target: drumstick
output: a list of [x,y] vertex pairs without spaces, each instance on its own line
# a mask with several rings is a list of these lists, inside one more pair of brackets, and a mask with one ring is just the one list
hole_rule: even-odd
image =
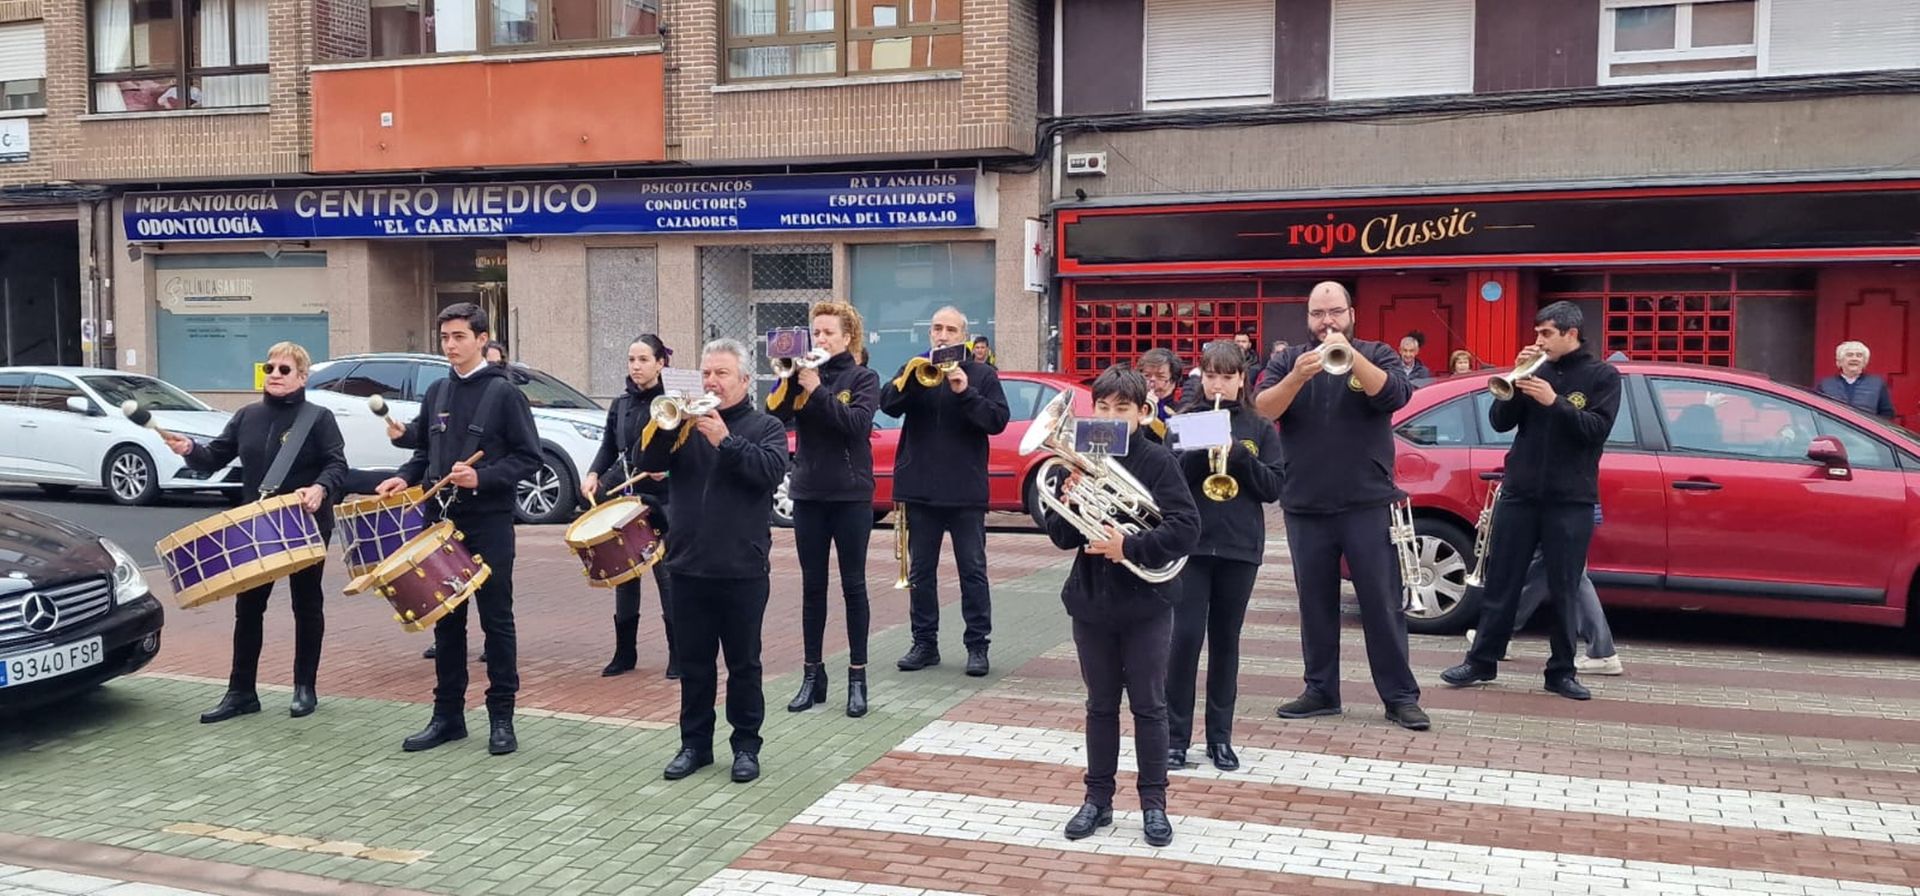
[[150,411],[141,407],[135,400],[129,399],[121,404],[120,408],[125,416],[136,424],[153,430],[164,439],[174,437],[172,434],[155,424]]
[[[449,473],[424,493],[418,503],[423,503],[434,495],[451,481],[453,474]],[[462,462],[470,466],[482,458],[484,451],[476,451],[473,455]]]
[[388,407],[382,397],[376,394],[368,397],[368,406],[372,413],[380,417],[384,418],[388,416]]
[[657,477],[659,474],[655,472],[643,471],[620,483],[609,488],[602,489],[605,493],[612,494],[623,490],[630,486],[636,484],[643,479]]

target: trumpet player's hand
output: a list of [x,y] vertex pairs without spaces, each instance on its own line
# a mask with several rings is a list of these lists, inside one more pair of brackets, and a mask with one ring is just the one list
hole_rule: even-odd
[[1321,372],[1323,365],[1323,361],[1320,351],[1304,352],[1297,358],[1289,375],[1303,379],[1310,379]]
[[1516,357],[1514,364],[1516,369],[1525,365],[1531,362],[1540,355],[1542,350],[1536,345],[1530,345],[1523,348]]
[[948,383],[954,394],[960,394],[968,388],[969,382],[967,374],[961,366],[956,365],[948,375]]
[[1519,381],[1514,385],[1517,391],[1530,397],[1543,406],[1552,406],[1557,399],[1557,395],[1551,385],[1539,377],[1528,377]]
[[1090,542],[1085,549],[1086,553],[1104,557],[1114,562],[1119,562],[1124,559],[1123,548],[1123,542],[1124,536],[1114,524],[1108,523],[1105,527],[1107,535],[1105,539],[1095,542]]
[[590,502],[594,500],[599,490],[599,476],[595,473],[589,472],[583,480],[580,486],[580,494]]
[[295,494],[299,496],[303,507],[309,512],[314,512],[318,511],[326,497],[326,489],[322,486],[315,484],[296,490]]
[[390,441],[401,437],[405,431],[405,427],[396,419],[391,416],[385,417],[385,427],[387,436]]
[[396,476],[382,481],[376,486],[375,495],[386,496],[404,490],[407,486],[406,480]]
[[696,430],[706,438],[712,446],[717,448],[720,444],[729,434],[729,430],[725,422],[717,411],[697,417],[695,424]]
[[474,490],[478,485],[477,471],[470,465],[464,462],[458,462],[453,465],[450,471],[450,483],[455,486]]
[[806,393],[810,395],[817,390],[821,382],[820,374],[817,369],[804,367],[799,369],[795,376],[796,383]]

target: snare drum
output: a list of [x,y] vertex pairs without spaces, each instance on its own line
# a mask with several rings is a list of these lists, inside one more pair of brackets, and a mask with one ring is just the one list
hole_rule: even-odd
[[650,524],[648,507],[637,497],[621,497],[600,504],[582,514],[567,530],[564,540],[582,561],[589,584],[595,587],[610,588],[639,577],[660,558],[664,550],[664,539]]
[[348,586],[347,594],[371,589],[387,600],[396,612],[394,618],[408,631],[424,632],[473,596],[490,577],[491,572],[481,556],[469,552],[450,521],[441,521],[433,525],[385,558],[370,572],[360,577]]
[[178,605],[185,610],[266,584],[325,560],[325,543],[316,518],[302,506],[298,494],[285,494],[227,510],[176,531],[156,543],[156,551],[164,565]]
[[425,517],[420,507],[423,491],[417,486],[386,496],[370,496],[342,502],[335,507],[338,532],[349,577],[357,577],[369,572],[388,556],[426,529]]

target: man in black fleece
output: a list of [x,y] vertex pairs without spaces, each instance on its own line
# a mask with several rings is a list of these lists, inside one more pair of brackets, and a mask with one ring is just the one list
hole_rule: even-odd
[[761,655],[762,622],[769,594],[772,496],[788,468],[785,428],[750,402],[751,373],[748,350],[735,340],[723,339],[708,343],[702,354],[701,373],[705,391],[719,399],[718,408],[669,430],[649,421],[642,433],[638,469],[667,472],[672,523],[665,560],[672,578],[676,643],[681,670],[681,748],[664,770],[666,780],[679,780],[712,763],[718,653],[724,648],[728,672],[726,712],[732,731],[732,780],[743,783],[758,778],[764,704]]
[[[944,536],[951,532],[955,562],[961,579],[961,610],[965,625],[963,641],[968,653],[966,675],[988,675],[991,601],[985,554],[989,437],[1005,431],[1011,411],[994,368],[968,358],[947,374],[945,382],[928,388],[917,383],[910,360],[880,392],[880,410],[904,419],[895,462],[894,496],[908,527],[911,648],[896,664],[904,672],[939,665],[938,631],[940,618],[938,583],[939,551]],[[968,323],[964,314],[948,306],[933,314],[929,333],[933,349],[965,344]]]
[[1488,417],[1496,432],[1518,431],[1506,457],[1501,497],[1492,522],[1485,596],[1477,635],[1464,662],[1442,672],[1442,680],[1455,687],[1493,680],[1512,634],[1527,569],[1537,546],[1542,554],[1555,621],[1550,629],[1551,655],[1545,669],[1545,689],[1571,699],[1590,700],[1590,691],[1576,679],[1573,639],[1575,589],[1584,572],[1598,494],[1598,465],[1619,408],[1621,388],[1618,370],[1583,350],[1585,320],[1579,307],[1563,300],[1542,308],[1536,316],[1536,342],[1516,356],[1516,368],[1543,354],[1550,360],[1533,375],[1517,382],[1513,398],[1492,403]]
[[[486,649],[489,752],[501,756],[518,749],[512,718],[519,683],[513,600],[513,573],[516,550],[513,512],[517,483],[533,474],[541,462],[537,431],[525,395],[509,381],[505,368],[490,364],[482,357],[489,325],[485,312],[473,303],[458,303],[445,308],[437,317],[441,346],[455,374],[432,384],[405,436],[416,445],[412,458],[376,489],[379,495],[393,494],[413,484],[430,484],[450,475],[450,485],[423,509],[429,517],[452,520],[468,549],[482,557],[492,574],[471,599],[440,620],[434,628],[436,676],[433,715],[425,729],[403,741],[405,751],[423,751],[467,736],[464,713],[468,676],[466,665],[469,608],[477,603]],[[477,464],[464,462],[477,450],[485,453]]]
[[[1373,679],[1389,720],[1411,730],[1426,730],[1431,722],[1418,705],[1420,690],[1410,668],[1399,562],[1390,539],[1390,506],[1404,497],[1393,482],[1394,450],[1391,417],[1413,393],[1398,353],[1385,343],[1352,339],[1355,318],[1350,293],[1336,281],[1316,284],[1308,300],[1309,330],[1317,344],[1291,346],[1269,364],[1254,404],[1261,414],[1279,420],[1286,465],[1281,497],[1299,601],[1306,692],[1276,710],[1281,718],[1302,718],[1341,713],[1339,662],[1341,559],[1347,560],[1360,609],[1366,649]],[[1341,343],[1352,349],[1353,368],[1339,377],[1322,371],[1322,348]]]
[[[203,446],[179,435],[167,434],[167,445],[193,469],[213,472],[240,458],[245,498],[271,497],[262,493],[263,481],[304,409],[315,416],[303,441],[287,447],[296,452],[286,473],[272,494],[298,493],[305,508],[314,515],[323,540],[330,539],[333,523],[332,506],[347,472],[343,438],[331,411],[306,402],[304,390],[310,364],[309,352],[295,343],[281,342],[268,351],[264,399],[236,411],[219,437]],[[312,714],[317,704],[316,687],[324,629],[323,561],[291,574],[289,584],[295,627],[294,693],[288,713],[296,719]],[[256,687],[257,666],[263,640],[263,619],[272,582],[242,592],[237,598],[229,688],[216,707],[201,715],[202,723],[214,723],[260,710]]]
[[[1119,563],[1123,559],[1143,568],[1163,567],[1191,553],[1200,537],[1200,517],[1178,464],[1169,450],[1145,437],[1141,426],[1152,414],[1146,380],[1135,370],[1112,366],[1093,383],[1096,419],[1125,419],[1129,432],[1128,451],[1116,462],[1150,493],[1161,519],[1150,530],[1125,535],[1109,521],[1105,538],[1095,542],[1050,507],[1044,515],[1045,530],[1057,548],[1079,549],[1062,589],[1062,601],[1070,618],[1083,678],[1088,691],[1086,801],[1064,828],[1067,839],[1080,839],[1111,823],[1119,749],[1119,701],[1124,686],[1134,718],[1139,789],[1145,838],[1153,846],[1166,846],[1174,835],[1166,813],[1168,734],[1165,691],[1174,602],[1180,590],[1179,580],[1150,583]],[[1065,496],[1082,477],[1078,470],[1059,481],[1057,496]]]

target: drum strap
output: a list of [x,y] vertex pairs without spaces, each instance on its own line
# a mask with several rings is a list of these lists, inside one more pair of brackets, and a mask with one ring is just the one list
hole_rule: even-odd
[[[479,449],[482,438],[488,427],[500,417],[511,385],[503,379],[489,380],[457,447],[450,431],[435,431],[430,441],[428,478],[435,479],[447,475],[456,460],[470,456]],[[429,403],[432,415],[429,419],[437,421],[443,419],[449,400],[449,380],[442,380],[430,388]]]
[[322,409],[311,402],[303,402],[297,410],[292,425],[278,448],[273,461],[261,483],[260,494],[263,498],[276,494],[289,472],[294,460],[320,414]]

